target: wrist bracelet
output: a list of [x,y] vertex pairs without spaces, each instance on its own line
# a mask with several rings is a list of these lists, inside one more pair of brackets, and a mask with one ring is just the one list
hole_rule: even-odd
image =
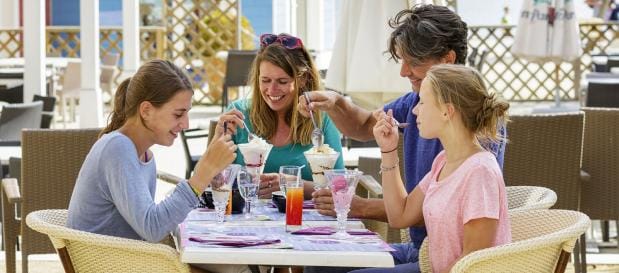
[[393,166],[385,167],[381,162],[379,174],[383,174],[381,173],[385,172],[394,170],[399,167],[399,158],[398,158]]
[[381,149],[381,153],[390,153],[397,150],[398,149],[397,145],[395,148],[389,151],[382,151]]

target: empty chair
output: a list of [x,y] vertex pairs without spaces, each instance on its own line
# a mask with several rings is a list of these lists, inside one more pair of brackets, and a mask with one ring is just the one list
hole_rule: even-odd
[[34,94],[33,101],[42,101],[43,103],[43,110],[41,122],[41,127],[39,128],[43,128],[46,129],[51,127],[51,124],[53,120],[56,100],[56,98],[51,96],[42,96]]
[[57,91],[58,96],[60,101],[60,111],[63,119],[63,123],[67,124],[66,123],[67,119],[66,115],[66,111],[67,99],[70,105],[69,107],[71,118],[74,122],[75,118],[75,111],[76,101],[79,97],[79,91],[81,87],[81,63],[77,62],[69,62],[63,74],[62,81],[62,88]]
[[[583,146],[583,158],[582,169],[590,175],[590,180],[581,188],[581,211],[587,214],[591,219],[602,220],[619,220],[619,201],[616,196],[619,196],[619,145],[617,141],[619,138],[619,126],[616,125],[619,118],[619,108],[589,108],[587,107],[582,109],[585,113],[585,126]],[[603,237],[607,237],[607,229],[603,232]],[[602,226],[607,228],[607,223]]]
[[[584,123],[584,113],[579,112],[575,113],[540,114],[530,115],[515,115],[510,117],[512,122],[508,124],[508,142],[505,153],[503,170],[506,186],[540,186],[553,190],[557,196],[557,202],[552,208],[574,210],[579,210],[580,191],[585,177],[581,175],[582,146]],[[586,256],[582,253],[584,249],[577,248],[574,265],[577,272],[586,272]]]
[[202,138],[205,143],[201,146],[206,148],[208,133],[205,133],[205,130],[198,128],[193,128],[191,129],[187,129],[180,132],[180,137],[183,148],[184,153],[186,162],[186,169],[185,178],[188,179],[190,178],[193,171],[202,154],[193,154],[190,152],[188,140],[193,139],[198,139]]
[[114,88],[115,86],[114,81],[117,74],[118,70],[116,66],[112,66],[103,65],[101,66],[100,83],[100,87],[104,95],[108,96],[103,98],[107,101],[113,106],[114,100],[114,96],[115,92]]
[[589,79],[585,103],[586,107],[619,107],[619,77],[612,79],[604,79],[600,78],[596,79],[595,78]]
[[508,124],[508,142],[505,153],[503,170],[506,186],[539,186],[551,189],[556,193],[558,199],[554,208],[574,210],[578,210],[581,182],[582,139],[584,122],[584,113],[577,113],[540,114],[532,115],[515,115],[510,117],[512,122]]
[[108,66],[118,66],[118,63],[120,59],[120,54],[118,53],[106,53],[102,58],[102,64]]
[[21,131],[25,128],[40,128],[41,124],[42,111],[43,107],[43,102],[37,100],[36,102],[19,104],[10,104],[4,105],[0,114],[0,145],[10,145],[19,146],[21,139]]
[[119,72],[118,67],[118,63],[120,59],[120,54],[116,53],[107,53],[102,57],[102,61],[100,79],[100,87],[104,94],[109,97],[104,97],[104,101],[108,101],[113,107],[114,99],[114,95],[115,79]]
[[548,209],[556,203],[557,199],[556,193],[548,188],[532,186],[507,186],[506,190],[508,202],[508,209],[511,211],[518,211],[540,209]]
[[[454,273],[465,272],[528,272],[533,273],[540,272],[564,272],[571,253],[579,236],[585,232],[591,224],[587,215],[576,211],[560,210],[530,210],[510,212],[510,216],[512,236],[512,243],[475,251],[465,256],[454,264],[450,272]],[[430,261],[428,253],[428,243],[427,238],[422,245],[419,256],[419,263],[421,272],[431,272]]]
[[53,253],[54,249],[45,236],[35,232],[28,228],[23,221],[16,217],[16,205],[19,209],[19,215],[24,217],[34,210],[68,208],[69,201],[80,169],[85,158],[91,147],[98,138],[99,129],[49,130],[34,129],[23,131],[21,169],[21,179],[18,184],[17,180],[12,178],[2,179],[3,194],[2,199],[2,224],[5,246],[6,273],[15,273],[16,253],[15,248],[19,232],[21,232],[21,250],[22,272],[28,273],[28,255],[35,254]]
[[65,227],[67,216],[67,210],[39,210],[27,215],[26,222],[29,227],[48,236],[59,256],[66,272],[115,272],[119,273],[126,272],[165,272],[190,273],[189,265],[181,263],[178,251],[168,245],[97,234],[72,229]]
[[238,87],[247,85],[248,77],[251,67],[251,65],[257,54],[257,51],[229,50],[226,61],[226,72],[224,80],[222,98],[222,113],[229,102],[228,99],[228,87]]

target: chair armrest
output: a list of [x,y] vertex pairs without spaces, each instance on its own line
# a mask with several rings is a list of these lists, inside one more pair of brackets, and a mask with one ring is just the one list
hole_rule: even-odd
[[2,187],[3,191],[7,197],[8,203],[13,204],[21,203],[21,196],[19,186],[16,178],[5,178],[3,179],[2,180]]
[[584,170],[580,170],[580,177],[582,182],[589,182],[591,179],[591,175],[585,171]]
[[21,141],[20,141],[14,140],[16,141],[10,140],[0,140],[0,146],[21,146]]
[[165,171],[157,170],[157,179],[158,179],[171,184],[176,185],[185,180],[185,179],[182,178],[166,172]]
[[381,195],[383,194],[382,187],[374,178],[373,176],[369,175],[362,175],[359,180],[360,185],[364,187],[367,191],[372,193],[376,195]]

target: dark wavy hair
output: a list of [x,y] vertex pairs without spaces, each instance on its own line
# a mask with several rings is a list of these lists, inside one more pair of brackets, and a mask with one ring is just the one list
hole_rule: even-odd
[[[389,40],[389,47],[388,51],[393,59],[397,61],[405,57],[409,57],[416,61],[424,61],[430,59],[438,59],[444,56],[452,49],[456,54],[455,64],[464,64],[466,59],[467,51],[467,24],[455,13],[446,7],[428,4],[430,5],[417,5],[410,9],[402,10],[393,18],[389,22],[389,26],[394,28]],[[398,48],[402,56],[398,55]]]

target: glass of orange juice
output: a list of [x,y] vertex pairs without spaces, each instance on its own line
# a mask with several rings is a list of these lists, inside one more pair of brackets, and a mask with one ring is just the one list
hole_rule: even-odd
[[300,229],[302,225],[302,216],[304,195],[303,192],[303,181],[299,179],[286,180],[286,231],[288,232],[295,231]]

